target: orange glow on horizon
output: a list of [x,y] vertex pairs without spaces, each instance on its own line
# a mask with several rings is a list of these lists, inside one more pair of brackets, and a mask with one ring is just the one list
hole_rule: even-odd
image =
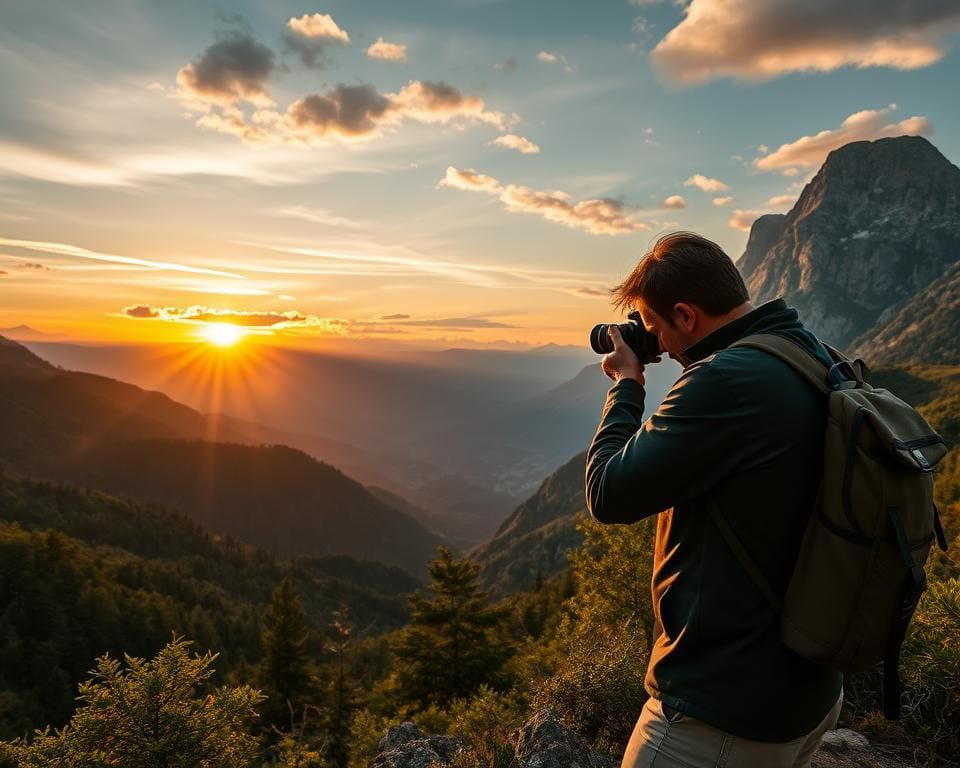
[[213,323],[203,328],[200,333],[209,342],[219,347],[231,347],[241,340],[246,334],[244,330],[237,326],[229,323]]

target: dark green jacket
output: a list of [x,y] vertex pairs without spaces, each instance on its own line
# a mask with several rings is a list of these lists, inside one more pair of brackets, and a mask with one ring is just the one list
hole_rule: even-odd
[[788,742],[814,729],[838,699],[842,681],[841,673],[809,662],[787,649],[779,640],[779,620],[728,547],[710,517],[705,497],[714,498],[771,585],[784,594],[821,476],[826,411],[824,398],[781,360],[760,350],[726,347],[742,337],[759,332],[787,335],[829,363],[828,353],[781,298],[777,298],[718,329],[685,351],[687,366],[659,408],[643,422],[644,387],[634,380],[622,379],[609,392],[598,431],[587,454],[586,483],[588,510],[602,523],[630,523],[658,514],[652,585],[655,641],[645,682],[650,695],[687,714],[739,737],[768,742]]

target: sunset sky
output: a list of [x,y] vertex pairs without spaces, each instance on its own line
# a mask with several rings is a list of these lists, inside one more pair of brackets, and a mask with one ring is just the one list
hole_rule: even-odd
[[229,321],[282,342],[421,345],[585,343],[589,326],[615,317],[605,296],[659,233],[690,228],[717,240],[736,259],[743,251],[750,222],[762,212],[786,212],[829,151],[849,141],[908,133],[925,135],[955,164],[960,158],[960,5],[953,0],[914,3],[872,0],[551,1],[450,0],[389,2],[60,2],[0,0],[0,329],[23,324],[71,340],[155,341],[192,339],[205,323]]

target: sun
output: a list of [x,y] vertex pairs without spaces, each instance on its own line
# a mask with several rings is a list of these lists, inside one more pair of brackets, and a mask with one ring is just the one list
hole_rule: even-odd
[[244,335],[244,331],[240,328],[234,325],[227,323],[215,323],[207,326],[201,332],[207,339],[211,343],[220,347],[229,347],[237,343]]

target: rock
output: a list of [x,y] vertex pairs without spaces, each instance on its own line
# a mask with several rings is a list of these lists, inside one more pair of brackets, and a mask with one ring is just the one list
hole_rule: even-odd
[[520,768],[615,768],[619,761],[593,751],[584,739],[564,728],[553,711],[546,709],[534,714],[516,733],[515,758]]
[[[915,135],[850,143],[832,152],[814,178],[804,189],[793,209],[784,217],[767,215],[754,222],[746,250],[738,263],[755,305],[780,296],[800,311],[801,320],[814,332],[841,349],[868,333],[878,322],[891,320],[888,309],[909,300],[947,272],[960,258],[960,171],[926,140]],[[902,321],[886,332],[885,343],[903,338],[910,323]],[[914,345],[904,344],[915,362],[940,362],[917,357]],[[923,316],[921,312],[910,312],[910,318]]]
[[868,750],[870,746],[868,739],[861,734],[849,729],[842,728],[840,729],[832,730],[825,733],[821,741],[821,749],[836,750]]
[[465,744],[460,740],[450,736],[434,735],[424,736],[412,722],[405,722],[398,726],[391,727],[379,742],[376,756],[368,763],[368,768],[429,768],[436,765],[448,765],[456,753],[464,748]]

